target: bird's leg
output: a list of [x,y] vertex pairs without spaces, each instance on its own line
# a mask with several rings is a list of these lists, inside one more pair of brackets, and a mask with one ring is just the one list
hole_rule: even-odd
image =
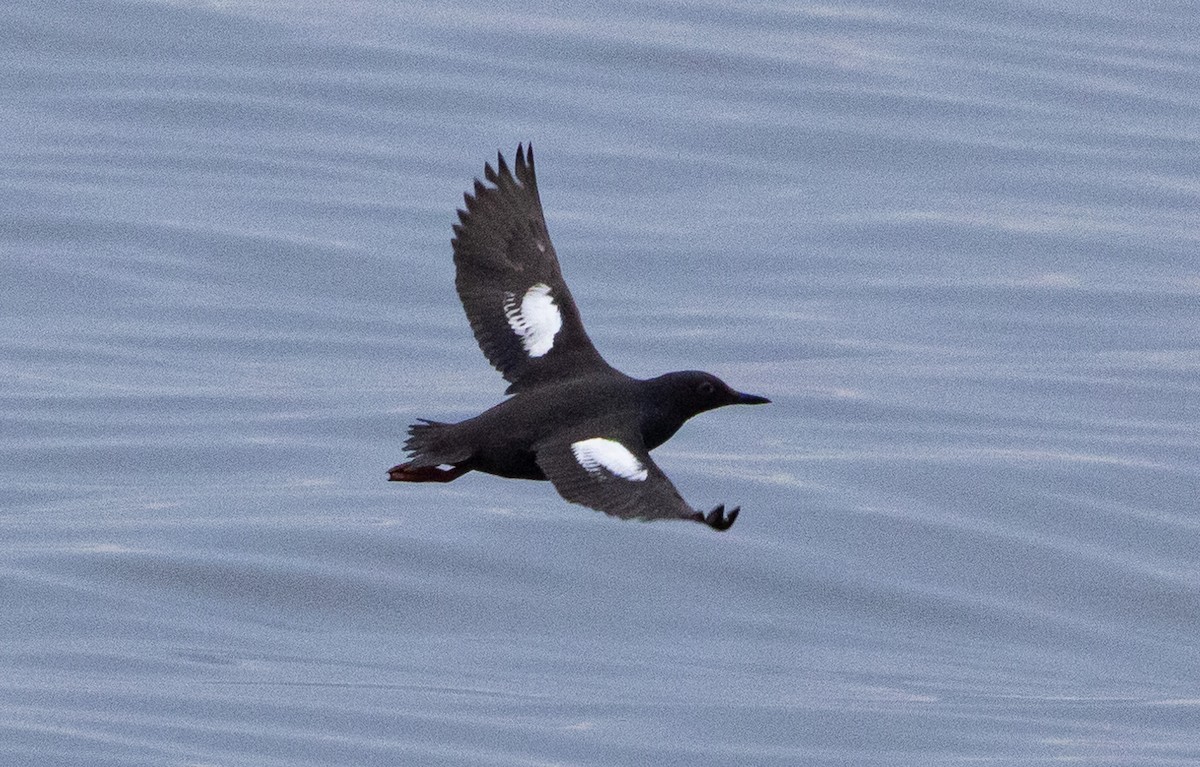
[[446,483],[454,480],[471,470],[469,466],[455,465],[448,469],[443,469],[436,466],[427,466],[415,467],[410,463],[406,463],[395,466],[388,470],[389,481],[415,482],[433,482]]
[[726,514],[724,504],[714,507],[707,515],[697,511],[690,519],[705,524],[718,531],[724,531],[729,529],[734,523],[740,511],[740,507],[735,507]]

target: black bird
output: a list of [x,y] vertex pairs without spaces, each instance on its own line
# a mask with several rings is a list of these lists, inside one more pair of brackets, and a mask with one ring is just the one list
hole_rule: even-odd
[[726,512],[723,504],[704,514],[692,509],[649,455],[694,415],[726,405],[768,403],[767,398],[738,392],[711,374],[695,371],[674,372],[646,380],[633,379],[610,366],[599,354],[586,333],[549,238],[535,178],[533,150],[518,146],[514,173],[499,153],[495,170],[487,163],[483,172],[491,187],[476,179],[473,192],[464,194],[466,210],[459,210],[452,243],[456,273],[456,288],[479,346],[492,364],[510,384],[505,393],[515,395],[476,417],[454,424],[425,420],[410,427],[405,447],[411,459],[388,470],[390,481],[449,482],[473,470],[511,478],[549,480],[563,498],[621,518],[646,520],[675,519],[699,521],[717,530],[727,530],[737,518],[740,506]]

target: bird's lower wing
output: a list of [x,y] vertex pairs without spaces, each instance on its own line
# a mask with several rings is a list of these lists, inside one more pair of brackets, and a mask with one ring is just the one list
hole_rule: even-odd
[[535,446],[537,463],[560,495],[566,500],[625,519],[657,520],[664,519],[687,519],[704,522],[703,517],[684,500],[670,480],[653,461],[635,431],[616,424],[597,421],[572,430],[568,436],[557,436]]

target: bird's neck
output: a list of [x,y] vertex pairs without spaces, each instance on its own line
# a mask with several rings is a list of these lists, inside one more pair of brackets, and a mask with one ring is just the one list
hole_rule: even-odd
[[639,394],[643,400],[640,425],[643,441],[648,450],[652,450],[670,439],[694,413],[681,411],[674,403],[668,392],[659,392],[664,387],[659,379],[639,381]]

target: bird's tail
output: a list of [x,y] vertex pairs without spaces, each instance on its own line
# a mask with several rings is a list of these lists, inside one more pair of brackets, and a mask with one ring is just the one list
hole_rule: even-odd
[[467,460],[471,454],[471,448],[460,443],[455,425],[423,419],[417,419],[421,422],[409,426],[409,435],[403,447],[410,455],[409,465],[415,468],[424,467],[434,467],[445,464],[454,465]]

